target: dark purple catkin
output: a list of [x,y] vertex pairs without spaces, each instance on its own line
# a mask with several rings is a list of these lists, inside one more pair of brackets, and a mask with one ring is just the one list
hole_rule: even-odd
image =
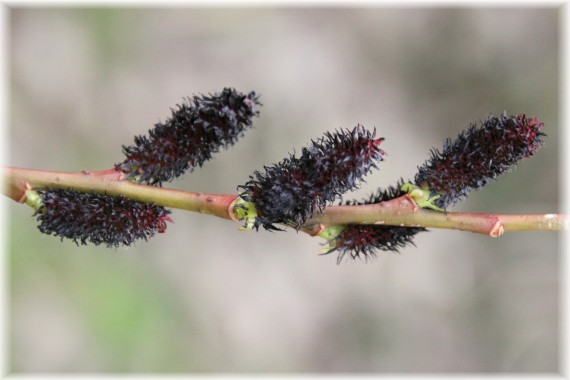
[[234,144],[243,134],[245,129],[252,125],[252,118],[260,113],[256,108],[261,105],[254,91],[246,95],[231,88],[224,88],[222,92],[207,96],[195,96],[173,110],[171,118],[163,123],[157,123],[149,132],[148,136],[135,136],[135,145],[123,146],[123,151],[126,156],[125,161],[116,165],[116,168],[141,182],[153,185],[172,180],[195,167],[200,166],[219,150]]
[[421,167],[415,177],[415,185],[429,189],[432,195],[441,195],[434,202],[437,207],[445,208],[454,204],[468,194],[471,190],[483,187],[492,179],[513,167],[522,159],[531,157],[543,144],[541,137],[545,135],[542,131],[544,125],[536,118],[528,118],[523,114],[516,116],[508,116],[504,114],[497,117],[491,115],[478,127],[474,125],[464,131],[453,141],[447,139],[442,151],[432,150],[430,159]]
[[[388,251],[399,252],[399,249],[404,247],[409,244],[414,245],[413,239],[416,234],[423,231],[427,231],[427,229],[420,227],[407,227],[380,225],[353,225],[346,225],[340,234],[331,243],[335,247],[324,254],[329,254],[333,252],[338,252],[337,262],[340,263],[346,255],[352,259],[361,258],[367,259],[371,257],[375,257],[378,251]],[[362,201],[347,201],[344,205],[360,205],[375,204],[391,200],[407,194],[399,188],[404,184],[401,180],[396,186],[391,186],[386,189],[379,189],[376,194],[372,194],[369,199]]]
[[92,193],[85,193],[61,189],[52,189],[40,192],[42,204],[34,215],[40,223],[37,228],[43,233],[73,240],[77,244],[85,245],[89,242],[97,245],[104,244],[109,247],[129,246],[137,240],[147,240],[156,233],[164,233],[167,227],[166,221],[172,222],[169,216],[170,211],[160,206],[135,201],[121,196],[114,197]]
[[255,205],[258,215],[255,221],[255,228],[261,226],[269,230],[277,230],[273,223],[284,223],[297,228],[306,222],[315,212],[319,212],[327,204],[337,199],[345,192],[357,188],[360,182],[373,168],[377,168],[375,161],[382,161],[384,152],[378,147],[384,138],[375,138],[375,131],[371,132],[358,125],[352,130],[339,130],[333,133],[326,132],[324,137],[312,142],[310,146],[302,149],[302,154],[298,159],[294,154],[275,165],[264,167],[264,172],[255,171],[248,182],[238,188],[245,190],[241,195],[243,199]]

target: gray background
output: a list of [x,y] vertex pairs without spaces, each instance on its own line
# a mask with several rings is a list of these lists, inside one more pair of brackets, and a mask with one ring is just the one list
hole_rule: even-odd
[[[174,9],[10,9],[9,33],[10,96],[9,165],[56,170],[105,169],[122,160],[121,146],[169,116],[171,108],[188,95],[219,91],[225,86],[261,93],[261,116],[239,144],[169,186],[194,191],[234,194],[252,171],[277,161],[328,130],[360,124],[378,129],[388,156],[362,189],[348,196],[359,198],[402,177],[411,179],[432,148],[491,113],[525,113],[545,121],[546,145],[537,155],[457,206],[452,211],[515,213],[542,213],[559,211],[559,36],[559,17],[557,9],[522,9],[264,8]],[[469,233],[436,230],[416,236],[416,246],[395,254],[381,254],[374,262],[347,262],[337,267],[334,256],[318,256],[321,240],[297,233],[240,232],[236,223],[176,210],[167,233],[128,249],[78,246],[38,233],[29,208],[1,198],[10,215],[7,255],[9,274],[9,365],[12,372],[420,372],[553,372],[558,370],[560,234],[544,232],[509,233],[497,239]]]

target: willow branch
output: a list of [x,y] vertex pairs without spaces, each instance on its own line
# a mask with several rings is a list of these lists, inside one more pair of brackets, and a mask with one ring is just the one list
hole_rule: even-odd
[[446,212],[441,212],[418,208],[414,200],[407,195],[388,201],[375,204],[352,206],[330,206],[307,223],[306,232],[315,234],[324,227],[334,225],[358,224],[393,225],[405,227],[424,227],[450,229],[479,233],[495,237],[501,236],[505,231],[521,231],[540,230],[559,231],[568,229],[568,216],[559,214],[546,214],[524,215]]
[[[506,231],[542,230],[557,231],[568,229],[568,216],[559,214],[522,215],[440,212],[419,208],[413,198],[406,195],[389,201],[375,204],[352,206],[329,206],[306,223],[301,230],[314,236],[328,226],[352,224],[367,224],[452,229],[479,233],[494,237],[500,236]],[[126,180],[122,172],[115,170],[72,172],[60,172],[7,167],[1,167],[0,173],[3,183],[2,193],[15,201],[24,202],[27,190],[43,190],[51,188],[62,188],[85,192],[92,192],[114,196],[121,195],[138,201],[157,204],[161,206],[208,214],[229,220],[237,221],[234,211],[234,203],[240,196],[228,194],[206,194],[138,184]]]
[[43,190],[51,188],[71,189],[83,192],[93,192],[113,196],[121,195],[141,202],[154,203],[161,206],[214,215],[221,218],[235,220],[230,209],[237,196],[235,195],[198,193],[138,184],[126,180],[123,173],[114,169],[101,171],[65,172],[37,170],[9,167],[1,167],[0,174],[4,184],[2,193],[16,201],[21,202],[25,201],[26,190]]

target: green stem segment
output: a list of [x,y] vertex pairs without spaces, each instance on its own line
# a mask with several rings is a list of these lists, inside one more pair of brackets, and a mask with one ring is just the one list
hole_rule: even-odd
[[[236,195],[198,193],[138,184],[125,180],[124,173],[112,169],[98,172],[56,172],[8,167],[0,168],[0,177],[3,181],[2,193],[19,202],[35,203],[32,190],[41,190],[51,188],[62,188],[117,196],[121,195],[138,201],[207,214],[234,221],[254,218],[255,208],[239,206],[241,198]],[[566,215],[554,214],[524,215],[486,214],[476,213],[447,213],[420,208],[413,196],[407,195],[389,201],[376,204],[353,206],[329,206],[306,223],[302,230],[314,236],[333,226],[343,226],[347,224],[369,224],[452,229],[480,233],[494,237],[502,235],[505,231],[542,230],[558,231],[568,229],[568,219]]]

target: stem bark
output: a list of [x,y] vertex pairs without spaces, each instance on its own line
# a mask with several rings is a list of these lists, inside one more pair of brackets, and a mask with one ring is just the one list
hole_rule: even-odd
[[[407,195],[389,201],[376,204],[353,206],[329,206],[306,223],[302,230],[314,236],[328,226],[352,224],[392,225],[406,227],[444,228],[484,234],[493,237],[501,236],[505,231],[521,231],[540,230],[558,231],[568,229],[568,216],[559,214],[522,215],[442,212],[419,208],[414,200]],[[114,196],[121,195],[138,201],[157,204],[162,206],[213,215],[224,219],[237,221],[233,205],[240,196],[229,194],[211,194],[192,192],[133,183],[125,179],[123,173],[114,169],[99,171],[63,172],[7,167],[0,167],[0,177],[3,182],[2,193],[15,201],[25,202],[27,190],[43,190],[51,188],[63,188],[86,192],[92,192]]]

